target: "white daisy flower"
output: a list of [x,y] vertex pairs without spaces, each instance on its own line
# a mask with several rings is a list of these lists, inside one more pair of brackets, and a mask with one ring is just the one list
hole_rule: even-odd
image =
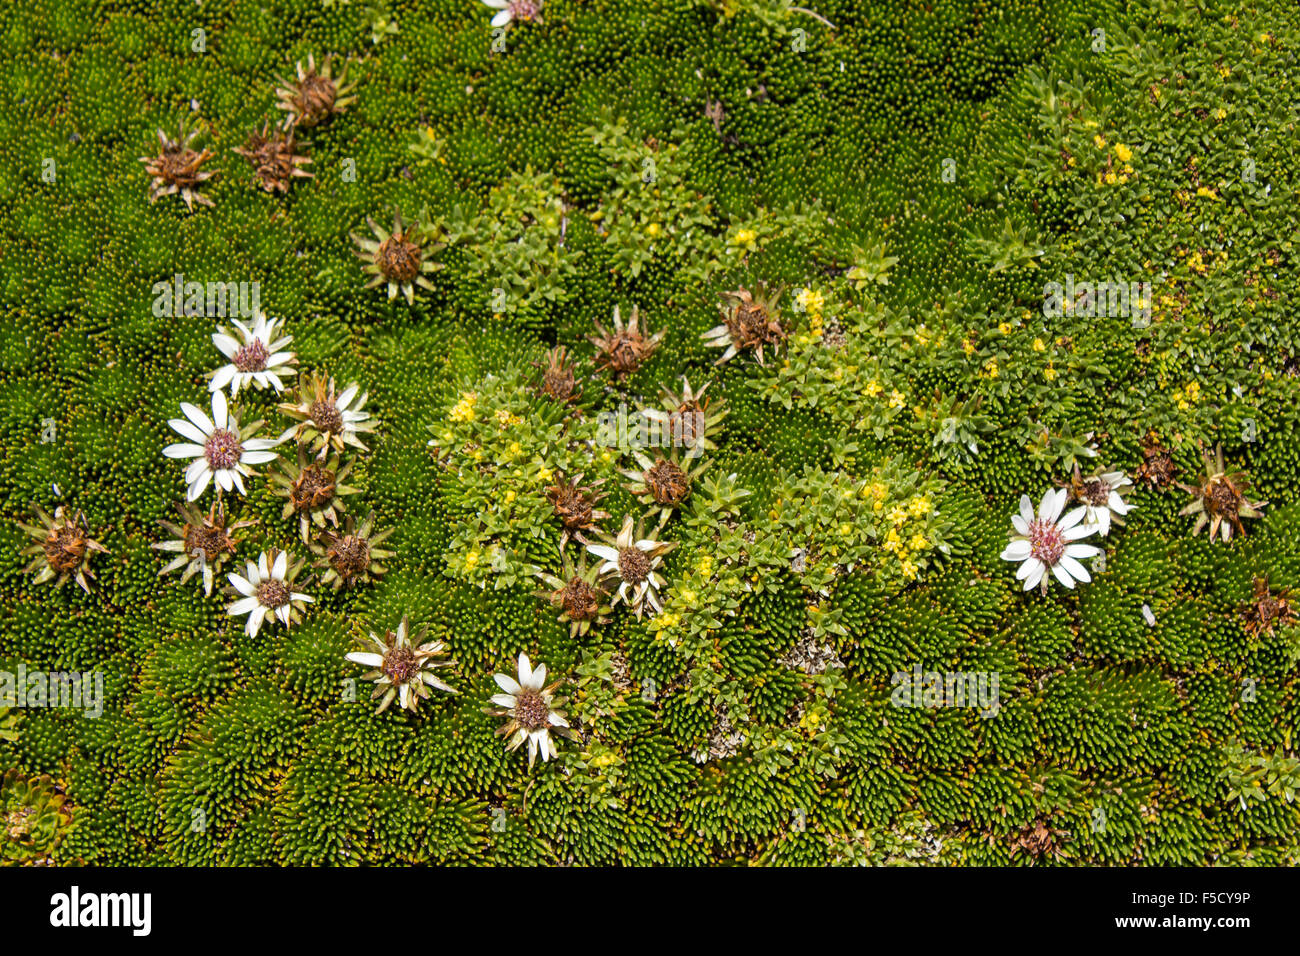
[[491,27],[504,27],[513,21],[524,22],[533,22],[542,23],[540,13],[542,5],[541,0],[482,0],[486,5],[498,11],[491,20]]
[[210,481],[214,481],[220,491],[228,492],[236,487],[242,495],[247,493],[241,478],[252,474],[248,466],[264,464],[275,459],[277,454],[269,450],[277,444],[274,440],[253,438],[262,423],[254,421],[242,431],[235,416],[230,412],[224,392],[216,391],[212,393],[212,418],[208,417],[202,410],[188,403],[181,403],[181,409],[186,418],[170,419],[169,426],[189,441],[168,445],[162,451],[167,458],[192,458],[185,474],[188,501],[195,501],[204,493]]
[[1078,559],[1093,557],[1100,553],[1100,548],[1075,542],[1094,533],[1098,526],[1082,523],[1087,509],[1081,506],[1060,517],[1069,493],[1063,488],[1046,492],[1035,514],[1029,496],[1021,495],[1019,513],[1011,518],[1016,532],[1001,556],[1003,560],[1022,562],[1016,576],[1024,582],[1023,589],[1027,591],[1040,584],[1043,592],[1047,591],[1049,570],[1065,588],[1073,588],[1076,581],[1089,582],[1092,577]]
[[232,398],[237,395],[241,387],[255,386],[261,390],[271,385],[279,393],[284,387],[278,368],[295,362],[294,352],[284,351],[292,341],[291,335],[275,339],[277,326],[281,320],[267,318],[264,312],[259,310],[251,327],[236,319],[232,321],[243,341],[228,333],[224,326],[219,326],[211,341],[230,362],[211,373],[210,390],[219,391],[229,385]]
[[1076,463],[1070,485],[1070,494],[1072,499],[1082,504],[1086,510],[1083,524],[1097,528],[1101,536],[1106,536],[1112,524],[1123,525],[1122,518],[1137,506],[1124,501],[1123,496],[1134,484],[1122,471],[1098,472],[1088,477],[1081,476],[1080,469]]
[[381,713],[397,698],[401,707],[417,713],[420,700],[431,697],[430,686],[451,694],[458,693],[435,675],[434,669],[451,666],[453,662],[439,659],[445,656],[445,645],[442,641],[423,642],[427,627],[414,639],[420,643],[416,647],[408,636],[408,619],[404,615],[396,632],[389,631],[381,638],[372,632],[368,640],[356,639],[365,650],[347,653],[346,660],[372,669],[362,677],[377,684],[371,699],[382,699],[376,713]]
[[244,632],[249,636],[255,636],[265,618],[273,616],[287,627],[300,616],[304,604],[315,601],[312,597],[293,590],[293,582],[305,562],[301,558],[290,568],[287,554],[273,548],[268,552],[263,552],[256,563],[248,562],[244,576],[231,571],[227,576],[231,585],[242,597],[230,605],[227,610],[230,616],[248,615]]
[[647,603],[657,612],[663,611],[657,592],[665,586],[664,579],[656,572],[664,556],[676,546],[676,542],[663,542],[644,537],[640,526],[634,532],[632,516],[626,516],[617,538],[606,537],[604,544],[587,544],[587,550],[604,561],[598,571],[602,577],[610,573],[618,578],[619,584],[612,603],[625,602],[640,619]]
[[539,750],[544,762],[559,754],[551,731],[576,740],[580,739],[557,708],[562,702],[552,696],[563,680],[545,686],[546,668],[543,663],[533,670],[526,654],[521,653],[518,660],[518,679],[502,673],[495,674],[494,679],[504,693],[494,695],[490,699],[499,709],[485,709],[486,714],[511,718],[495,732],[500,736],[510,736],[506,750],[513,751],[526,740],[529,748],[529,767],[533,766]]

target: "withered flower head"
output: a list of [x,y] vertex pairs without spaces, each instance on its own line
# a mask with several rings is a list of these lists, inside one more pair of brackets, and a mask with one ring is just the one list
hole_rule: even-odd
[[561,345],[547,351],[544,363],[533,362],[534,366],[542,369],[542,373],[535,387],[539,395],[561,404],[573,404],[581,399],[581,387],[575,375],[574,366],[566,349]]
[[214,155],[209,149],[195,150],[191,145],[200,134],[198,130],[188,131],[183,121],[176,138],[172,139],[162,129],[156,130],[161,149],[157,156],[139,157],[151,179],[149,198],[151,204],[164,196],[179,193],[192,213],[194,202],[211,207],[215,204],[197,189],[199,185],[220,174],[215,170],[202,170],[201,166]]
[[709,466],[708,462],[700,463],[689,470],[680,464],[678,451],[674,446],[668,456],[659,453],[653,459],[639,451],[632,452],[641,470],[622,471],[623,476],[632,480],[625,487],[644,504],[650,506],[648,515],[660,514],[665,520],[670,512],[682,504],[689,495],[693,484]]
[[357,489],[345,484],[352,470],[352,461],[342,465],[337,454],[309,462],[304,448],[299,444],[296,463],[286,458],[281,458],[281,470],[272,476],[275,493],[286,499],[281,518],[288,518],[295,514],[299,516],[300,532],[303,543],[308,542],[311,524],[323,529],[326,521],[337,528],[339,516],[347,509],[342,496],[355,493]]
[[562,550],[562,575],[558,577],[539,570],[536,574],[550,589],[536,592],[537,596],[547,599],[552,607],[558,610],[560,623],[568,623],[571,637],[586,635],[593,623],[600,623],[613,612],[608,600],[608,592],[599,582],[599,566],[587,566],[585,551],[581,552],[578,566],[572,563],[567,552]]
[[314,450],[321,459],[331,449],[342,454],[346,444],[367,451],[358,434],[373,431],[376,425],[364,408],[368,394],[359,392],[359,386],[354,382],[340,393],[336,391],[335,380],[322,374],[305,374],[300,377],[294,401],[280,404],[278,410],[299,423],[289,427],[278,439],[282,442],[291,437]]
[[726,351],[714,364],[723,364],[741,351],[747,349],[753,350],[759,364],[764,365],[764,347],[776,348],[788,338],[789,330],[782,324],[780,311],[776,305],[783,290],[770,291],[765,283],[759,282],[753,291],[742,289],[723,294],[722,323],[702,335],[708,347],[725,347]]
[[231,532],[256,524],[251,520],[229,523],[223,502],[215,501],[206,515],[191,503],[185,502],[176,506],[183,520],[180,526],[165,520],[159,520],[160,526],[171,535],[172,539],[151,545],[157,550],[180,553],[160,571],[160,576],[184,567],[180,580],[183,586],[195,574],[201,571],[205,594],[211,594],[214,578],[228,558],[236,552],[237,541]]
[[342,113],[356,100],[350,93],[356,82],[348,82],[347,73],[350,64],[346,62],[337,77],[332,76],[332,57],[326,57],[318,72],[313,55],[309,54],[307,68],[299,61],[296,65],[296,78],[289,81],[277,80],[277,108],[286,111],[285,128],[299,126],[305,128],[316,126],[333,115]]
[[53,579],[59,587],[72,577],[85,592],[90,593],[87,579],[95,579],[88,563],[94,553],[109,553],[107,549],[89,537],[89,529],[83,512],[77,511],[69,513],[60,505],[52,518],[38,505],[32,509],[40,525],[29,525],[19,522],[19,527],[37,542],[23,549],[21,554],[34,556],[32,562],[25,568],[25,572],[38,572],[33,583],[40,584]]
[[388,570],[381,564],[395,553],[381,546],[392,533],[391,527],[377,534],[373,534],[374,514],[370,513],[358,529],[352,516],[346,516],[342,531],[325,529],[317,541],[308,545],[317,559],[316,566],[324,571],[320,582],[332,585],[335,589],[350,588],[382,576]]
[[607,512],[595,509],[597,504],[607,495],[597,490],[604,480],[598,480],[587,486],[579,484],[584,476],[580,473],[567,479],[561,474],[555,475],[555,483],[547,488],[545,493],[563,527],[560,545],[562,549],[571,536],[586,544],[583,531],[598,531],[598,522],[611,516]]
[[1245,631],[1252,637],[1262,634],[1272,635],[1276,627],[1281,626],[1285,627],[1295,622],[1297,614],[1290,600],[1292,589],[1286,588],[1276,592],[1271,591],[1267,575],[1255,578],[1253,584],[1254,591],[1252,599],[1241,606],[1240,611]]
[[1149,434],[1142,444],[1143,461],[1136,470],[1135,477],[1140,481],[1145,483],[1154,490],[1163,489],[1173,483],[1177,473],[1177,467],[1169,450],[1163,447],[1154,434]]
[[665,334],[663,330],[648,336],[648,329],[640,320],[638,308],[634,305],[629,321],[624,325],[617,304],[613,311],[613,332],[608,331],[597,321],[595,325],[598,334],[588,338],[597,348],[596,366],[607,370],[617,379],[622,379],[637,369],[657,348]]
[[1045,857],[1059,859],[1066,855],[1063,838],[1069,837],[1068,831],[1049,826],[1048,822],[1041,819],[1025,827],[1017,834],[1012,843],[1013,854],[1018,856],[1023,855],[1038,859]]
[[386,285],[389,300],[395,299],[399,291],[411,305],[414,300],[415,286],[433,292],[434,287],[425,276],[440,269],[442,265],[431,257],[446,245],[438,240],[438,231],[419,220],[411,224],[404,224],[400,210],[395,210],[392,231],[386,230],[368,216],[367,223],[375,237],[371,238],[352,233],[351,238],[356,246],[356,255],[364,264],[363,271],[373,276],[364,287],[370,289]]
[[642,415],[659,423],[661,435],[673,447],[686,449],[686,457],[693,458],[717,446],[710,438],[719,431],[721,423],[728,413],[724,402],[713,403],[705,394],[711,383],[707,383],[697,391],[693,391],[688,379],[683,375],[681,392],[677,393],[666,387],[661,388],[664,401],[662,409],[642,409]]
[[294,178],[313,177],[312,173],[301,168],[312,162],[291,128],[288,132],[269,129],[269,124],[264,122],[261,130],[251,133],[244,146],[234,148],[233,152],[247,159],[254,168],[254,183],[266,191],[286,193]]
[[1194,501],[1180,511],[1180,515],[1197,515],[1193,536],[1208,524],[1212,542],[1218,534],[1224,542],[1230,541],[1234,529],[1239,535],[1244,533],[1241,518],[1262,518],[1260,510],[1267,502],[1249,502],[1245,495],[1251,484],[1241,472],[1226,473],[1222,449],[1218,445],[1212,455],[1207,451],[1203,452],[1205,472],[1197,486],[1179,482],[1179,487],[1194,496]]

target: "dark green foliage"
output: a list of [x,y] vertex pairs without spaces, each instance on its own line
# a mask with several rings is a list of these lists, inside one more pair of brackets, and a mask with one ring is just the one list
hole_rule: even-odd
[[[1294,67],[1300,36],[1295,5],[1051,0],[805,3],[821,20],[772,2],[546,0],[543,24],[514,24],[495,38],[478,0],[388,3],[392,32],[348,3],[49,1],[0,24],[0,501],[0,668],[100,673],[104,713],[0,704],[0,859],[124,865],[1296,864],[1300,628],[1252,629],[1243,613],[1263,576],[1275,595],[1300,582],[1300,334],[1297,329]],[[222,596],[160,576],[159,519],[174,520],[182,466],[161,456],[180,402],[207,405],[216,318],[154,313],[155,282],[257,281],[266,314],[284,319],[301,367],[360,384],[377,425],[353,460],[348,512],[393,531],[385,575],[335,592],[307,569],[298,581],[315,599],[300,623],[247,637]],[[600,413],[653,408],[685,377],[727,407],[704,473],[664,525],[663,612],[614,616],[577,637],[536,591],[536,571],[560,573],[560,524],[544,494],[558,471],[603,481],[606,532],[643,510],[621,473],[637,463],[599,438]],[[1074,461],[1136,477],[1124,526],[1110,529],[1088,585],[1024,592],[1003,552],[1019,497],[1067,484]],[[305,133],[314,172],[281,195],[255,189],[236,147],[275,113],[275,79],[328,52],[352,60],[356,104]],[[379,713],[348,654],[355,638],[396,628],[403,616],[448,648],[450,694]],[[547,667],[578,736],[531,770],[482,710],[522,651]],[[1227,545],[1193,536],[1186,492],[1137,478],[1153,439],[1191,484],[1215,444],[1270,505]],[[368,289],[349,236],[397,209],[445,231],[439,268],[411,304]],[[30,506],[79,508],[108,554],[93,557],[91,591],[33,583],[22,550]],[[721,293],[780,284],[784,339],[759,367],[748,350],[720,366],[700,336],[718,324]],[[142,157],[184,117],[207,138],[213,208],[148,197]],[[1151,317],[1043,313],[1045,282],[1151,281]],[[307,553],[260,470],[227,504],[247,521],[231,570],[271,546]],[[589,335],[635,305],[662,343],[623,378],[599,371]],[[899,705],[900,687],[924,672],[996,674],[997,708]],[[547,348],[565,347],[583,391],[572,403],[537,391]],[[274,438],[288,425],[272,392],[243,390],[236,405]]]

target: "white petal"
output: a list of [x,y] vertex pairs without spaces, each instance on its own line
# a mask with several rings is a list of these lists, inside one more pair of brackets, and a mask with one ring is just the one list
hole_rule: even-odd
[[228,607],[228,615],[236,616],[246,614],[253,610],[259,603],[257,598],[251,596],[240,599]]
[[490,698],[490,702],[502,707],[509,709],[515,708],[518,699],[513,695],[509,694],[495,694]]
[[1101,553],[1101,549],[1093,545],[1077,544],[1067,544],[1064,554],[1074,558],[1087,558],[1094,557]]
[[202,445],[207,441],[208,435],[202,431],[191,422],[184,419],[171,419],[168,423],[172,429],[191,441],[196,442]]
[[1043,563],[1039,558],[1030,557],[1017,569],[1016,578],[1022,580],[1042,571],[1044,567]]
[[346,655],[346,659],[352,662],[362,665],[372,667],[381,667],[383,663],[383,657],[379,654],[363,652],[351,652]]
[[1097,531],[1098,526],[1094,524],[1081,523],[1067,529],[1062,533],[1062,537],[1067,541],[1074,541],[1091,535]]
[[223,392],[218,391],[213,393],[212,398],[212,405],[213,419],[214,423],[217,428],[227,428],[229,422],[227,401]]
[[224,365],[215,371],[209,384],[209,389],[215,391],[220,390],[236,378],[238,371],[234,365]]
[[215,346],[228,358],[232,359],[241,347],[239,342],[227,334],[219,333],[212,334],[212,340]]
[[201,430],[204,436],[210,435],[214,428],[213,424],[204,411],[189,403],[182,402],[180,406],[183,414],[196,426]]
[[1021,518],[1028,524],[1035,520],[1035,514],[1031,500],[1028,496],[1022,494],[1019,505]]
[[1060,566],[1066,571],[1075,579],[1081,582],[1090,582],[1091,578],[1089,573],[1085,567],[1072,557],[1064,554],[1060,560]]
[[1074,589],[1074,581],[1062,565],[1059,563],[1054,565],[1051,569],[1056,578],[1060,581],[1062,585],[1068,589]]
[[250,597],[255,594],[256,588],[252,583],[236,573],[232,572],[228,574],[228,579],[231,584],[239,593]]
[[167,457],[172,458],[194,458],[202,456],[204,452],[203,446],[191,443],[177,443],[166,446],[163,450],[163,454]]
[[1028,540],[1020,539],[1012,541],[1000,555],[1003,560],[1014,561],[1022,561],[1029,557],[1032,550],[1032,545]]
[[1029,523],[1021,515],[1017,514],[1012,516],[1012,522],[1018,534],[1027,536],[1029,533]]
[[531,688],[532,670],[530,661],[528,657],[525,653],[521,652],[518,659],[518,676],[519,682],[523,688]]
[[513,678],[505,674],[498,673],[494,675],[494,679],[501,688],[509,694],[513,695],[517,695],[522,689],[519,683]]
[[187,497],[189,501],[195,501],[200,497],[206,489],[212,476],[212,472],[205,468],[201,474],[193,481],[189,485],[187,492]]
[[1059,520],[1058,526],[1058,530],[1063,531],[1067,530],[1082,522],[1088,511],[1086,507],[1082,506],[1072,510]]

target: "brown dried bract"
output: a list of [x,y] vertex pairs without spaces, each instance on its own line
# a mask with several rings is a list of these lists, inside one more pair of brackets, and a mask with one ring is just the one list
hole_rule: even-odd
[[254,166],[254,183],[268,192],[286,193],[294,178],[308,178],[314,175],[301,167],[311,163],[293,131],[272,130],[265,121],[261,130],[251,134],[243,147],[235,147],[232,151],[246,159]]

